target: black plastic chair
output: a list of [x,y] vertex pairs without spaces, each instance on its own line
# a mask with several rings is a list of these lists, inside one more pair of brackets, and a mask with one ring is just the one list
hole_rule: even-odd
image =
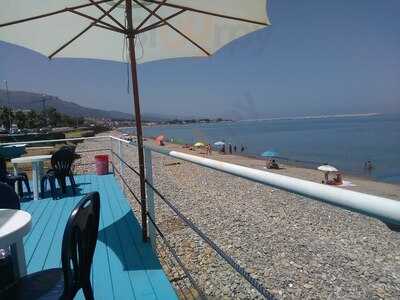
[[[63,146],[59,149],[68,149],[74,153],[74,160],[77,160],[81,158],[81,155],[77,153],[76,152],[76,147],[77,146],[68,144]],[[72,171],[73,172],[75,168],[74,164],[71,169]]]
[[[5,285],[12,284],[15,280],[14,264],[11,255],[11,247],[7,247],[0,250],[0,287]],[[3,183],[0,183],[0,209],[13,209],[20,210],[20,203],[18,195],[15,193],[14,189],[7,184]]]
[[97,240],[100,211],[100,200],[98,192],[93,192],[84,197],[73,210],[70,216],[63,235],[61,259],[62,263],[62,268],[49,269],[28,275],[20,279],[13,285],[0,293],[0,299],[27,299],[31,300],[36,299],[73,299],[79,290],[82,289],[86,300],[94,299],[90,279],[90,272]]
[[15,183],[17,183],[17,185],[18,193],[21,198],[24,196],[22,183],[24,183],[29,194],[31,193],[31,191],[27,174],[25,172],[21,172],[16,175],[14,175],[8,172],[6,166],[6,162],[4,158],[0,156],[0,182],[6,183],[7,184],[13,188],[15,187]]
[[50,186],[51,194],[54,200],[56,197],[56,184],[55,186],[56,179],[64,195],[66,192],[66,179],[68,176],[74,195],[76,185],[71,168],[74,160],[75,160],[75,153],[68,148],[61,148],[55,152],[52,156],[51,161],[52,168],[45,174],[41,180],[41,193],[43,198],[46,188],[46,184],[49,180]]
[[0,182],[0,209],[20,209],[20,200],[18,196],[12,187],[5,183]]
[[74,158],[75,160],[81,158],[81,154],[80,156],[77,152],[76,154],[76,146],[74,145],[65,145],[60,148],[61,149],[67,149],[73,152],[74,154]]

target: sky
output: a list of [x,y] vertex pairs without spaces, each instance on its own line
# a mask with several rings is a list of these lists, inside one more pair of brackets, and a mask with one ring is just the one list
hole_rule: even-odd
[[[220,117],[239,119],[378,112],[383,113],[400,112],[400,0],[340,0],[332,1],[310,0],[268,0],[268,12],[272,25],[232,42],[209,58],[184,58],[146,63],[138,66],[142,111],[167,115]],[[128,94],[127,64],[105,61],[73,59],[58,59],[51,61],[41,55],[27,49],[0,42],[0,82],[7,80],[10,89],[46,93],[86,106],[108,110],[133,111],[131,88]]]

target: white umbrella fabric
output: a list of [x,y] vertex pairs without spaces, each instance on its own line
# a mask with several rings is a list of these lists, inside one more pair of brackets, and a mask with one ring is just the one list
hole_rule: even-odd
[[221,141],[217,141],[219,142],[215,142],[214,145],[217,146],[221,146],[225,145],[225,143]]
[[[8,23],[23,19],[30,19],[30,22],[21,22],[0,30],[0,39],[4,41],[30,48],[47,56],[54,57],[92,58],[118,61],[126,61],[124,54],[124,44],[127,28],[126,8],[130,3],[132,15],[132,33],[137,40],[135,47],[138,63],[170,58],[201,56],[208,56],[233,40],[258,29],[265,27],[269,22],[266,12],[266,0],[167,0],[142,0],[138,1],[114,0],[103,1],[99,0],[1,0],[0,24]],[[67,46],[62,46],[87,28],[87,30]]]
[[338,168],[337,170],[335,167],[328,165],[321,165],[323,166],[319,166],[317,169],[323,172],[338,172]]
[[141,207],[143,239],[147,241],[147,226],[145,180],[142,130],[137,71],[137,63],[177,57],[209,56],[231,41],[244,35],[269,25],[266,9],[266,0],[125,0],[2,0],[0,12],[0,40],[32,49],[45,55],[50,59],[62,57],[99,59],[130,62],[137,138],[139,166]]

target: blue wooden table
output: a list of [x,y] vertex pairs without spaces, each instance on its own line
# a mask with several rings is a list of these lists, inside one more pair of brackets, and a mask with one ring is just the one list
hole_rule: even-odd
[[[116,181],[113,175],[98,176],[94,175],[81,175],[76,177],[80,195],[75,196],[69,195],[57,200],[49,198],[24,202],[20,208],[32,214],[32,228],[29,234],[24,238],[24,243],[28,273],[61,266],[61,245],[63,233],[69,215],[74,206],[87,192],[99,191],[101,200],[101,213],[99,234],[92,269],[92,282],[95,299],[177,299],[176,294],[164,272],[150,244],[142,242],[140,225],[132,212],[127,199],[122,192],[120,185]],[[79,293],[76,299],[84,299],[83,294]]]

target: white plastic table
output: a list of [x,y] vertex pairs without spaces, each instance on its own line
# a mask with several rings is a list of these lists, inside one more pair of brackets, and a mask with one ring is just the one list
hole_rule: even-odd
[[52,156],[50,155],[40,155],[36,156],[28,156],[11,159],[11,162],[14,166],[15,173],[17,169],[16,165],[18,164],[27,163],[31,163],[32,165],[32,176],[33,192],[34,200],[38,200],[39,199],[39,195],[40,181],[43,175],[43,162],[47,160],[50,160]]
[[23,237],[28,233],[31,228],[31,215],[26,212],[21,210],[5,209],[0,209],[0,248],[4,249],[11,245],[12,254],[14,261],[18,267],[18,274],[20,277],[26,275],[26,268],[25,253],[23,245]]

